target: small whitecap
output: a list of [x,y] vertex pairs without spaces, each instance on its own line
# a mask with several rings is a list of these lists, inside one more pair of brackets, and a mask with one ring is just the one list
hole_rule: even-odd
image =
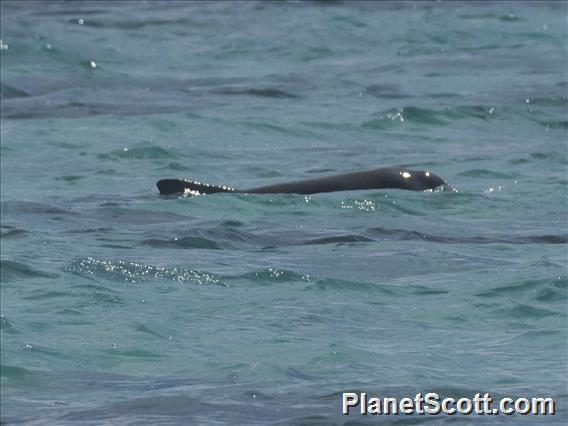
[[387,118],[388,118],[393,121],[395,121],[404,122],[404,118],[403,114],[404,110],[403,108],[399,108],[397,111],[397,113],[393,114],[391,113],[387,114]]
[[503,186],[499,186],[487,188],[484,192],[486,194],[490,194],[496,192],[501,192],[503,190]]
[[364,199],[366,200],[359,201],[355,201],[355,204],[359,210],[369,212],[375,211],[376,210],[376,206],[374,202]]
[[85,24],[85,20],[83,18],[79,18],[77,22],[78,22],[79,25],[83,25]]

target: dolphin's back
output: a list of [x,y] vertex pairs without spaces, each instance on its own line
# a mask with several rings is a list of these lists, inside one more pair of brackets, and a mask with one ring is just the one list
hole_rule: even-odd
[[445,184],[444,180],[438,176],[428,171],[419,171],[396,167],[386,167],[365,171],[355,172],[278,184],[240,190],[225,186],[212,185],[184,179],[166,179],[160,180],[157,185],[161,195],[176,194],[198,195],[222,192],[229,192],[259,194],[282,193],[312,194],[317,193],[353,190],[361,190],[394,188],[419,191],[434,189]]
[[287,193],[310,194],[326,192],[391,188],[398,188],[407,189],[402,181],[397,168],[383,168],[366,171],[346,173],[337,175],[272,185],[244,190],[244,192],[261,194],[266,193]]

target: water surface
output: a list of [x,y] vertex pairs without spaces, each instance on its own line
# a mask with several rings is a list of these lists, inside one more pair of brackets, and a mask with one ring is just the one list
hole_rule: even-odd
[[[567,8],[565,2],[442,3],[262,2],[1,2],[1,368],[2,422],[47,424],[353,424],[358,422],[429,423],[455,419],[419,417],[366,418],[340,415],[340,392],[352,390],[400,398],[430,391],[457,398],[488,392],[494,397],[546,396],[557,399],[556,417],[461,417],[461,424],[567,422],[567,111]],[[458,192],[363,191],[312,195],[220,195],[177,199],[160,199],[154,184],[161,177],[185,177],[216,184],[248,187],[388,165],[428,169],[446,178]]]

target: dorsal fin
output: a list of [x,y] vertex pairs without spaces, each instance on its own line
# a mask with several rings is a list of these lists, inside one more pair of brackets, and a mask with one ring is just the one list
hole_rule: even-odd
[[175,194],[191,196],[224,192],[237,192],[235,189],[230,187],[213,185],[184,179],[162,179],[156,184],[161,195],[171,195]]

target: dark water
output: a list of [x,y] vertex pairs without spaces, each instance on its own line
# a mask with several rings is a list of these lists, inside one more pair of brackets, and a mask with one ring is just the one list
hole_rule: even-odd
[[[567,145],[568,113],[567,3],[517,2],[491,3],[251,2],[1,2],[1,373],[3,422],[49,424],[321,424],[370,422],[413,424],[460,420],[460,424],[565,423],[567,418]],[[161,200],[153,184],[162,177],[186,177],[217,184],[247,187],[387,165],[403,165],[443,175],[458,191],[419,193],[393,190],[300,195],[221,195]],[[458,398],[488,392],[494,397],[552,396],[558,405],[555,417],[392,417],[379,419],[340,415],[340,393],[349,389],[398,398],[432,391]]]

